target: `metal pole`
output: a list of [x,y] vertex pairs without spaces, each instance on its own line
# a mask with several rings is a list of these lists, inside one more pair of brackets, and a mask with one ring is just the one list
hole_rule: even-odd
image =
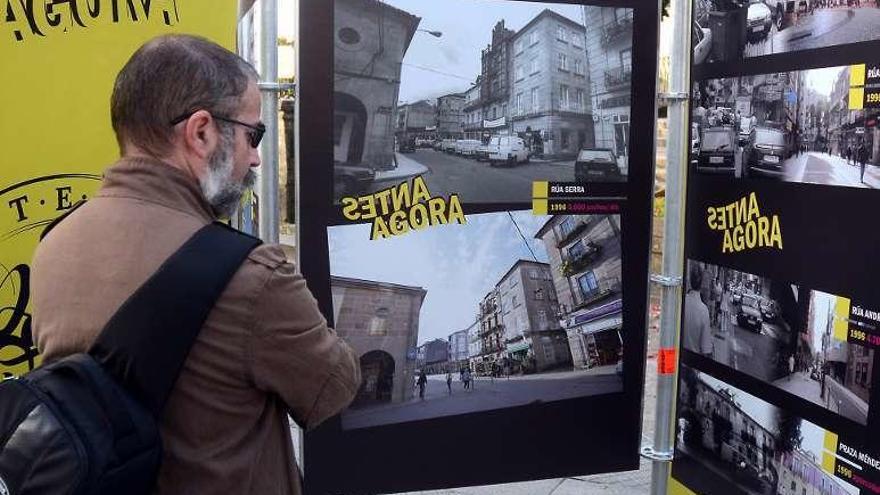
[[266,126],[266,132],[261,147],[261,165],[259,177],[259,237],[268,243],[279,243],[279,219],[278,148],[279,132],[278,134],[277,34],[277,0],[261,0],[261,27],[260,66],[264,82],[260,86],[262,97],[262,120]]
[[[673,38],[669,79],[669,94],[664,95],[668,102],[667,178],[666,182],[664,243],[662,271],[661,277],[652,277],[662,287],[662,309],[660,325],[660,352],[673,350],[677,359],[683,265],[684,207],[687,165],[689,146],[689,90],[690,80],[692,5],[691,0],[672,0]],[[657,400],[655,414],[655,433],[653,449],[654,457],[652,473],[652,495],[666,495],[673,449],[675,389],[677,375],[666,370],[659,370],[657,382]]]

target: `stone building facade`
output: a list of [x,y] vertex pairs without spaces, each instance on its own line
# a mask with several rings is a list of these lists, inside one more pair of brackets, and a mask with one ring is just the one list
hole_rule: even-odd
[[480,355],[474,360],[475,364],[474,371],[478,373],[488,373],[496,366],[501,366],[505,355],[504,332],[500,295],[497,288],[493,288],[481,301],[479,307],[479,319],[480,325],[478,333],[480,340]]
[[420,22],[420,18],[381,2],[370,0],[336,0],[334,4],[334,116],[333,139],[335,161],[370,167],[380,171],[394,168],[394,137],[396,109],[400,87],[401,63]]
[[510,96],[510,118],[513,133],[538,134],[543,139],[542,150],[545,156],[573,158],[581,148],[594,146],[592,110],[589,95],[589,79],[587,55],[585,49],[585,37],[587,30],[583,25],[550,10],[545,10],[516,33],[512,40],[512,78]]
[[518,260],[500,280],[496,286],[501,304],[505,353],[503,363],[513,371],[543,371],[572,365],[566,332],[562,329],[556,316],[558,309],[557,296],[548,264],[525,260]]
[[622,354],[622,334],[623,324],[621,242],[620,219],[619,215],[586,215],[580,216],[566,215],[552,217],[538,232],[535,237],[543,240],[546,248],[556,291],[560,305],[560,322],[567,334],[572,357],[575,367],[586,368],[616,364]]
[[333,276],[331,280],[335,327],[336,332],[349,343],[359,356],[363,382],[352,407],[377,403],[402,402],[410,397],[415,365],[421,306],[427,293],[423,288]]
[[466,98],[464,94],[455,93],[437,97],[436,118],[437,135],[440,139],[464,139],[464,134],[463,122],[464,120],[464,109]]
[[586,34],[586,51],[588,59],[590,85],[589,90],[594,112],[596,147],[612,149],[618,157],[628,161],[628,152],[630,136],[630,111],[632,84],[632,58],[633,10],[625,8],[604,8],[589,6],[584,8],[586,25],[591,27]]

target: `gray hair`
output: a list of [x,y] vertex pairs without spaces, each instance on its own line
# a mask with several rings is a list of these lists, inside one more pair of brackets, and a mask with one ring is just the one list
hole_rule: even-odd
[[181,116],[200,110],[223,116],[233,116],[241,106],[241,99],[251,81],[258,81],[258,74],[252,66],[235,54],[209,40],[191,35],[173,34],[157,37],[147,42],[135,52],[117,76],[111,99],[111,121],[121,151],[124,155],[126,145],[134,145],[149,154],[158,157],[166,156],[170,151],[173,132],[171,121]]

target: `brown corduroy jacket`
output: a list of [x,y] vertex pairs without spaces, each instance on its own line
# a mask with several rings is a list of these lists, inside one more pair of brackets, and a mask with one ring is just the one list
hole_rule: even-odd
[[[210,313],[193,346],[167,404],[161,423],[164,454],[155,494],[227,494],[291,495],[301,493],[287,415],[307,430],[340,411],[351,402],[361,381],[357,356],[327,325],[304,281],[277,245],[264,245],[255,249],[240,267]],[[32,265],[33,334],[45,361],[86,350],[115,311],[162,263],[196,231],[216,218],[196,182],[182,172],[161,162],[143,159],[122,159],[106,171],[100,192],[51,231],[38,247]]]

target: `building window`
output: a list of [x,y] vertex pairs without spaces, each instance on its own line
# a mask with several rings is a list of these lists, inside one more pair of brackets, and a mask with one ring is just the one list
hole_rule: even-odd
[[583,241],[578,241],[571,246],[568,250],[569,260],[576,260],[583,256],[586,252],[586,250],[582,242]]
[[390,312],[389,312],[388,308],[383,307],[376,309],[376,315],[371,320],[369,330],[369,336],[383,336],[387,335],[387,318]]
[[568,71],[567,56],[564,54],[559,52],[558,57],[558,69],[561,71]]
[[531,105],[532,111],[538,112],[539,108],[538,89],[539,88],[532,88],[531,91]]
[[508,114],[508,108],[507,104],[503,104],[502,107],[502,116],[507,116]]
[[575,227],[573,218],[569,216],[564,219],[560,224],[560,230],[563,238],[567,236]]
[[525,39],[521,38],[515,43],[515,54],[518,55],[523,51],[524,44],[524,40]]
[[517,65],[515,71],[515,79],[518,81],[524,78],[524,70],[523,66],[519,65]]
[[579,33],[572,33],[571,37],[570,37],[572,44],[575,48],[583,48],[584,44],[583,43],[583,34]]
[[535,74],[539,72],[538,66],[538,62],[537,58],[533,58],[530,62],[530,69],[529,73],[531,74]]
[[567,109],[569,105],[569,87],[566,85],[560,85],[559,104],[559,109]]
[[567,43],[567,34],[566,30],[563,26],[559,25],[561,26],[557,26],[557,40],[558,40],[564,43]]
[[576,105],[578,109],[584,110],[586,109],[585,102],[585,94],[584,90],[578,89],[576,95]]
[[621,66],[626,70],[630,70],[632,65],[632,50],[628,48],[620,51],[619,55]]
[[517,297],[518,296],[514,295],[511,297],[511,301],[512,307],[516,307],[517,305]]
[[537,44],[539,40],[537,31],[532,31],[529,35],[529,45],[531,46]]
[[520,115],[526,113],[524,112],[523,101],[523,95],[522,93],[518,93],[515,98],[515,110],[516,114]]
[[564,149],[568,149],[570,145],[570,130],[568,129],[563,129],[560,131],[561,139],[561,147]]
[[624,8],[615,8],[614,11],[615,20],[619,22],[625,20],[627,17],[628,9]]
[[592,271],[591,271],[577,278],[578,284],[580,288],[583,298],[587,298],[595,294],[599,289],[598,283],[594,274]]
[[585,74],[583,61],[580,59],[575,59],[575,74],[583,76]]
[[359,32],[354,29],[350,27],[346,27],[338,30],[338,37],[343,43],[353,45],[359,43],[361,40],[361,36]]

